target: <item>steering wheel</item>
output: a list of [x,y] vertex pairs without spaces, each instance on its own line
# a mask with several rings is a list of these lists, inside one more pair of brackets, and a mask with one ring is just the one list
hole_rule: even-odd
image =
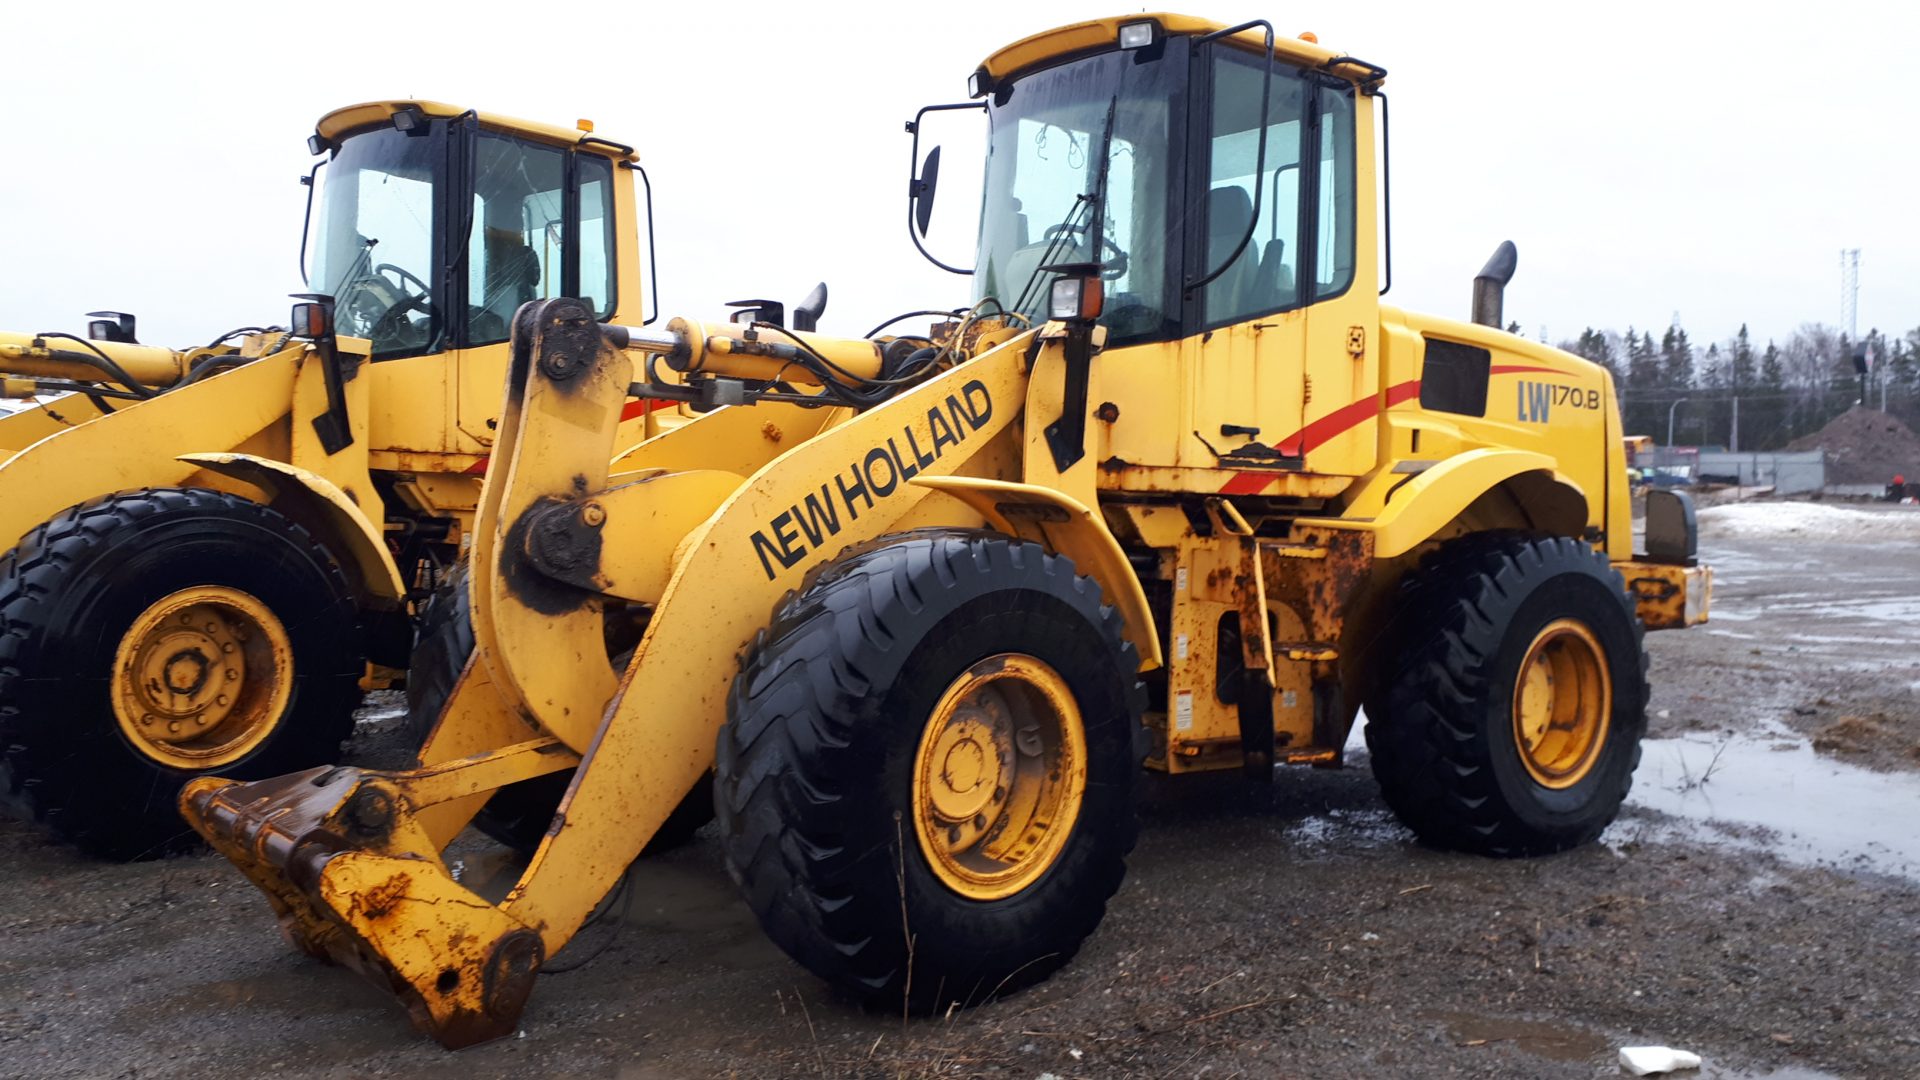
[[[1113,240],[1103,235],[1101,239],[1101,278],[1105,281],[1114,281],[1125,275],[1129,266],[1129,257]],[[1047,227],[1043,232],[1043,240],[1049,243],[1064,235],[1073,235],[1077,241],[1087,233],[1088,227],[1084,225],[1068,225],[1056,224]]]
[[424,282],[411,272],[395,264],[383,263],[373,267],[375,274],[391,273],[402,281],[403,292],[405,284],[411,284],[416,287],[417,291],[412,298],[416,304],[432,291]]
[[[376,348],[404,337],[404,317],[427,302],[430,296],[430,287],[413,273],[395,264],[383,263],[373,266],[372,272],[358,277],[344,289],[345,299],[339,304],[337,317],[341,328],[351,336],[363,336],[375,342]],[[391,275],[394,280],[390,281],[382,275]]]

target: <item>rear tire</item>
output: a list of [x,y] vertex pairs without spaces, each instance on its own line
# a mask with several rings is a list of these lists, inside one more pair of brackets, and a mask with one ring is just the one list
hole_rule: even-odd
[[0,791],[58,834],[95,855],[124,861],[194,847],[195,837],[178,815],[176,796],[187,780],[203,774],[251,780],[337,760],[352,727],[364,665],[356,604],[338,563],[310,533],[268,507],[225,493],[200,489],[150,489],[106,497],[63,511],[0,558]]
[[1399,670],[1375,681],[1366,734],[1376,780],[1389,807],[1424,841],[1439,847],[1498,856],[1527,856],[1564,850],[1595,839],[1616,816],[1639,761],[1648,691],[1642,627],[1620,575],[1602,554],[1576,539],[1508,536],[1463,538],[1428,557],[1405,592],[1398,632],[1381,655]]
[[[469,588],[470,566],[464,558],[450,571],[425,605],[408,673],[406,729],[416,750],[423,746],[475,648]],[[571,769],[508,786],[494,793],[472,822],[483,834],[523,855],[532,855],[544,837],[575,772]],[[708,772],[679,803],[642,851],[645,855],[684,845],[714,817],[712,775]]]
[[[972,1004],[1039,981],[1069,961],[1103,916],[1137,836],[1135,805],[1145,691],[1137,677],[1138,657],[1095,582],[1034,544],[983,532],[933,529],[903,534],[851,549],[783,601],[734,682],[716,756],[717,802],[729,869],[768,935],[801,964],[866,1006],[931,1012],[957,1002]],[[1002,716],[1016,733],[1009,748],[986,721]],[[1084,785],[1074,796],[1071,776],[1083,769]]]

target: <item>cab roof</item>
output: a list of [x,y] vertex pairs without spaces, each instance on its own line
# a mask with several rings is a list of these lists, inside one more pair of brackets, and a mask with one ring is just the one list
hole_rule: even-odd
[[472,112],[483,129],[509,133],[544,142],[596,152],[618,161],[636,161],[637,155],[633,148],[594,136],[590,131],[563,127],[468,109],[435,101],[412,99],[399,99],[364,103],[342,107],[326,114],[316,123],[315,132],[325,144],[333,145],[351,131],[388,122],[395,112],[411,107],[432,118],[452,118]]
[[[994,52],[980,66],[995,83],[1075,54],[1117,47],[1120,25],[1151,21],[1158,25],[1160,34],[1198,36],[1226,29],[1228,24],[1173,12],[1117,15],[1063,26],[1026,37]],[[1323,68],[1363,86],[1377,85],[1384,78],[1385,70],[1304,39],[1283,36],[1276,30],[1274,56],[1308,67]],[[1243,31],[1231,37],[1233,41],[1259,52],[1265,36],[1258,28]]]

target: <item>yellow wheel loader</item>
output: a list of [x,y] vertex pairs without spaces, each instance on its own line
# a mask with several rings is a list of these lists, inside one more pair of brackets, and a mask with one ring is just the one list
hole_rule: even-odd
[[[322,118],[309,145],[324,160],[306,180],[321,193],[309,216],[313,297],[296,309],[302,325],[240,329],[200,348],[175,350],[138,344],[132,316],[99,312],[86,335],[0,333],[3,391],[40,402],[0,419],[0,796],[99,855],[126,858],[163,852],[193,839],[175,811],[180,785],[195,775],[259,778],[338,756],[371,663],[404,668],[412,642],[411,609],[453,560],[470,528],[494,442],[512,313],[529,299],[575,295],[600,319],[641,321],[643,242],[632,149],[588,134],[412,100],[345,107]],[[619,437],[631,446],[661,427],[648,401],[622,412]]]
[[[1646,553],[1634,556],[1615,388],[1600,367],[1497,330],[1513,250],[1505,246],[1476,281],[1473,324],[1383,306],[1384,70],[1268,28],[1154,14],[1083,22],[1021,40],[986,59],[970,89],[990,128],[973,309],[922,334],[841,340],[779,324],[618,326],[576,300],[547,300],[519,311],[493,467],[481,493],[468,588],[473,647],[413,770],[317,768],[251,784],[202,778],[182,795],[187,819],[261,888],[300,949],[356,968],[403,1000],[420,1028],[452,1048],[511,1033],[539,974],[710,770],[726,863],[768,936],[853,999],[891,1010],[978,1002],[1043,978],[1072,958],[1124,878],[1139,775],[1338,764],[1363,702],[1373,768],[1388,804],[1426,842],[1495,856],[1554,852],[1593,839],[1616,814],[1636,765],[1647,697],[1642,631],[1704,620],[1709,586],[1684,500],[1650,506]],[[519,881],[485,896],[454,880],[441,854],[485,799],[572,770]],[[623,403],[637,395],[724,405],[621,454],[615,432]],[[921,242],[938,179],[916,148],[909,231]]]

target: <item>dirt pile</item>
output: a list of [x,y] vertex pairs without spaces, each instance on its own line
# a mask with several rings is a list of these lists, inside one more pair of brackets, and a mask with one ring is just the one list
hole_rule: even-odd
[[1830,754],[1848,756],[1897,757],[1901,754],[1920,762],[1920,742],[1912,742],[1902,734],[1900,721],[1884,713],[1875,713],[1867,716],[1844,716],[1816,730],[1811,742],[1816,750]]
[[1788,443],[1787,449],[1794,452],[1821,448],[1827,455],[1827,482],[1842,484],[1886,484],[1895,474],[1903,474],[1910,480],[1920,480],[1920,437],[1899,420],[1886,413],[1856,405],[1830,422],[1819,431]]

